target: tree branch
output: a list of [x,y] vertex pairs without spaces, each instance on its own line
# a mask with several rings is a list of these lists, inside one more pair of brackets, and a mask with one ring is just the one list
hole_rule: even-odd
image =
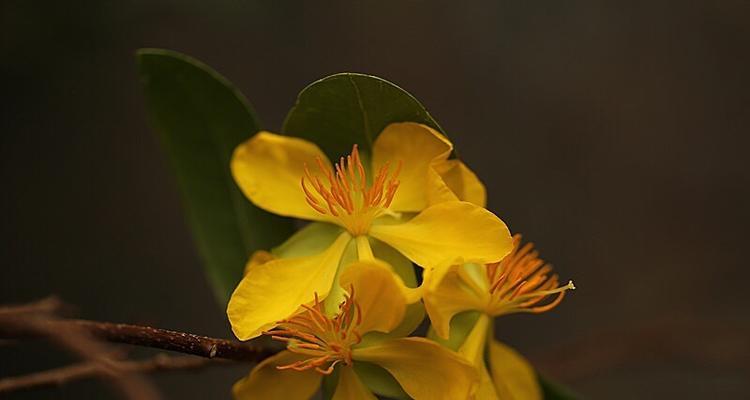
[[97,367],[94,373],[108,381],[128,399],[139,400],[158,400],[160,396],[154,386],[139,374],[126,371],[117,371],[113,366],[114,361],[111,357],[113,351],[103,343],[94,339],[88,332],[73,325],[65,324],[58,324],[51,312],[60,307],[60,303],[52,301],[43,301],[25,306],[13,307],[7,307],[0,309],[0,325],[3,331],[22,332],[29,336],[44,338]]
[[[158,399],[159,395],[151,384],[142,377],[142,373],[164,370],[189,369],[222,363],[214,358],[244,362],[258,362],[275,353],[275,350],[240,342],[144,326],[74,319],[59,319],[56,314],[65,306],[54,297],[23,305],[0,307],[0,342],[37,338],[49,340],[81,358],[83,363],[18,377],[0,379],[0,393],[27,388],[62,384],[73,380],[98,376],[110,381],[128,399]],[[140,361],[126,361],[116,359],[117,353],[103,342],[127,344],[185,353],[204,358],[158,356],[152,360]]]
[[53,298],[49,298],[26,305],[0,308],[0,340],[6,340],[45,337],[47,332],[74,330],[85,332],[92,337],[106,341],[161,349],[210,358],[222,358],[236,361],[253,362],[260,361],[277,352],[272,350],[233,340],[222,339],[163,329],[136,325],[75,319],[36,318],[33,325],[18,322],[29,319],[33,315],[46,314],[61,308],[61,303]]
[[[47,320],[43,322],[48,325],[50,329],[75,329],[83,331],[98,339],[111,342],[129,344],[178,352],[208,358],[220,358],[237,361],[252,362],[258,362],[275,353],[274,351],[253,345],[231,340],[214,338],[187,333],[144,326],[84,320]],[[34,331],[13,329],[0,323],[0,337],[7,339],[18,339],[36,336]]]

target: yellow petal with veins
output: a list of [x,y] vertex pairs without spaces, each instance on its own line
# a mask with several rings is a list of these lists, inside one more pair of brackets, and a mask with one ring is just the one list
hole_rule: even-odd
[[361,311],[362,320],[358,328],[359,333],[363,335],[372,331],[377,331],[387,333],[394,329],[403,319],[406,308],[406,297],[404,293],[407,289],[399,277],[392,270],[390,266],[379,260],[356,262],[347,266],[341,277],[342,287],[347,291],[353,288],[354,297]]
[[362,383],[353,368],[346,366],[339,369],[339,379],[332,400],[377,400],[373,393]]
[[375,363],[388,371],[411,397],[417,400],[443,399],[448,400],[470,398],[478,381],[479,377],[474,367],[461,356],[427,339],[415,337],[409,337],[384,341],[367,347],[354,349],[352,354],[355,361],[363,361]]
[[487,210],[470,203],[454,201],[440,203],[429,207],[407,222],[399,224],[374,224],[370,229],[370,235],[390,245],[417,264],[425,268],[445,267],[455,264],[472,263],[485,264],[499,261],[510,252],[513,246],[511,237],[507,227],[499,218]]
[[[467,201],[482,207],[486,207],[486,191],[485,187],[473,171],[472,171],[461,161],[457,159],[451,159],[436,164],[434,168],[441,181],[431,181],[431,189],[428,193],[430,204],[434,204],[444,201],[456,200]],[[444,190],[445,186],[450,190]]]
[[283,351],[266,359],[253,368],[248,376],[235,383],[232,390],[234,400],[279,399],[308,400],[316,393],[321,383],[322,376],[314,371],[277,370],[277,366],[290,364],[301,359],[301,356],[287,351]]
[[240,282],[231,297],[228,305],[227,312],[233,331],[239,340],[247,340],[258,336],[277,322],[290,316],[303,304],[313,302],[316,292],[320,299],[325,298],[331,289],[343,251],[351,239],[350,234],[343,232],[326,251],[314,256],[293,258],[277,259],[256,266],[250,269]]
[[389,208],[395,211],[404,212],[413,212],[423,210],[428,204],[428,185],[427,175],[433,164],[448,158],[453,148],[451,143],[441,134],[428,126],[411,122],[392,123],[382,131],[373,144],[373,171],[378,171],[386,162],[394,167],[402,162],[402,166],[399,176],[400,185]]
[[235,180],[246,197],[257,206],[265,210],[279,215],[310,220],[327,220],[326,216],[314,210],[307,202],[301,185],[305,164],[316,167],[318,157],[325,167],[331,169],[331,164],[322,151],[314,144],[302,139],[284,136],[262,131],[240,145],[235,149],[231,162],[231,169]]
[[518,400],[542,400],[542,393],[536,375],[532,366],[519,354],[511,348],[495,340],[491,340],[489,351],[489,362],[493,381],[498,395],[501,399]]

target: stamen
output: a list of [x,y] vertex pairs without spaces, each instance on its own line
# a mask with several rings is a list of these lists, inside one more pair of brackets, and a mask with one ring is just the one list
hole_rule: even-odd
[[287,349],[294,353],[309,357],[287,365],[277,366],[278,370],[287,370],[304,371],[312,369],[321,374],[326,375],[331,374],[337,364],[352,365],[351,347],[361,342],[361,336],[357,329],[361,322],[361,310],[359,305],[354,299],[354,288],[350,287],[349,294],[345,294],[345,300],[339,306],[339,312],[333,317],[325,316],[323,304],[315,293],[313,305],[302,305],[304,311],[286,320],[280,321],[275,329],[264,333],[273,339],[287,343]]
[[340,224],[355,236],[366,234],[373,220],[382,214],[391,204],[400,183],[397,179],[402,167],[400,160],[393,174],[389,174],[390,167],[387,163],[380,168],[369,187],[367,185],[367,176],[358,151],[358,146],[355,144],[350,155],[340,158],[332,170],[326,167],[320,158],[315,159],[321,174],[328,182],[327,186],[323,185],[318,176],[313,176],[310,172],[307,165],[304,166],[304,174],[301,178],[301,184],[307,203],[318,213],[331,216],[338,220]]
[[521,246],[521,235],[513,235],[514,250],[504,258],[501,262],[487,265],[486,273],[490,283],[490,303],[487,311],[494,316],[519,312],[541,313],[556,307],[562,300],[567,291],[576,289],[571,280],[567,285],[559,286],[558,275],[553,273],[552,267],[539,258],[538,252],[534,251],[532,242]]

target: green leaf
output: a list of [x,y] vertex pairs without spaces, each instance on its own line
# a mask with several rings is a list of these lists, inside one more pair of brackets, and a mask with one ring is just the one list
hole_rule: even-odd
[[568,389],[555,382],[553,382],[542,376],[537,373],[537,375],[541,388],[542,386],[543,395],[545,400],[576,400],[580,398],[579,396],[575,395]]
[[176,52],[157,49],[142,49],[137,52],[137,62],[153,126],[161,138],[173,166],[183,198],[188,221],[211,284],[221,305],[225,305],[230,295],[240,278],[249,255],[255,250],[269,248],[279,243],[292,232],[292,222],[272,215],[253,206],[241,193],[233,181],[229,166],[231,156],[235,147],[260,130],[259,123],[247,100],[224,78],[201,62]]
[[424,124],[442,132],[438,124],[415,98],[399,87],[381,78],[362,74],[350,73],[341,73],[324,78],[309,85],[299,94],[296,105],[289,112],[283,125],[283,133],[307,139],[317,144],[331,160],[335,160],[351,151],[351,146],[356,143],[365,155],[369,155],[375,139],[388,124],[396,122],[415,122]]

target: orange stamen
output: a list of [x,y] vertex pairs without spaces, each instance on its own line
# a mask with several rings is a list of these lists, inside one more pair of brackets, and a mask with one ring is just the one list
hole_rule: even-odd
[[286,320],[280,321],[275,329],[264,333],[273,339],[287,343],[287,349],[292,352],[307,356],[308,358],[286,365],[276,367],[281,370],[291,369],[297,371],[304,371],[312,369],[324,375],[330,375],[337,364],[352,365],[351,347],[361,342],[361,336],[357,329],[361,322],[361,310],[359,305],[354,299],[354,288],[350,287],[349,294],[345,295],[345,300],[339,306],[339,312],[331,318],[325,314],[323,305],[316,294],[312,305],[302,305],[304,311]]
[[487,265],[486,273],[490,283],[490,303],[487,310],[494,316],[518,312],[527,312],[538,313],[547,311],[558,305],[562,300],[566,291],[576,289],[571,280],[567,285],[560,286],[557,274],[552,273],[552,267],[539,258],[538,252],[534,251],[532,242],[521,246],[521,235],[514,235],[513,240],[514,249],[501,262]]
[[386,164],[379,169],[370,186],[367,185],[367,176],[358,151],[358,146],[355,144],[350,155],[340,158],[332,170],[326,167],[320,158],[315,159],[321,174],[328,182],[328,186],[323,185],[318,176],[312,176],[306,164],[304,168],[304,174],[301,178],[301,185],[308,204],[318,213],[330,215],[335,218],[348,230],[355,236],[367,233],[373,220],[382,214],[391,204],[399,185],[397,178],[402,168],[401,161],[393,173],[389,175],[390,165]]

